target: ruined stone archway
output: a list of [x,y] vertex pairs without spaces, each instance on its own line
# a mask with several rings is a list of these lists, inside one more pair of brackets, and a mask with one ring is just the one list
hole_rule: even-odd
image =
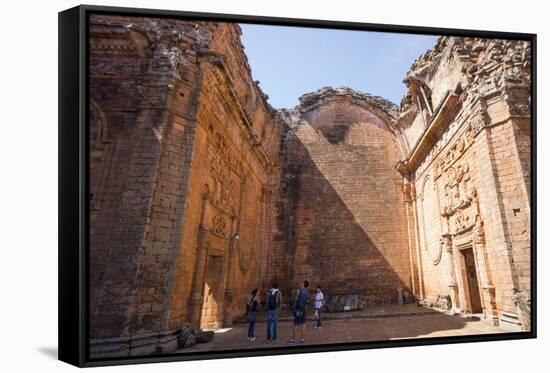
[[315,284],[321,284],[330,295],[358,294],[367,303],[395,302],[397,288],[410,289],[410,260],[408,252],[407,227],[401,176],[394,168],[403,151],[395,130],[396,107],[388,101],[346,88],[326,88],[302,96],[300,106],[292,110],[281,111],[288,127],[283,142],[282,179],[287,181],[280,188],[281,203],[278,218],[281,236],[275,247],[275,256],[287,265],[272,276],[280,280],[288,293],[306,279]]

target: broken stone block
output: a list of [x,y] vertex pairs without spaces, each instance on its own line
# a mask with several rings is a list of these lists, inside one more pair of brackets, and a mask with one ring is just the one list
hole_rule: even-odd
[[360,296],[356,294],[351,295],[346,295],[338,296],[340,295],[332,296],[327,296],[325,306],[324,308],[325,312],[338,312],[349,311],[362,310],[364,304]]
[[188,324],[186,324],[181,328],[179,340],[178,347],[183,348],[185,348],[193,346],[198,343],[197,342],[197,333],[198,333],[197,329],[192,326]]
[[196,334],[196,339],[197,343],[206,343],[210,342],[213,338],[214,334],[214,331],[201,331],[203,330],[199,331],[197,335]]

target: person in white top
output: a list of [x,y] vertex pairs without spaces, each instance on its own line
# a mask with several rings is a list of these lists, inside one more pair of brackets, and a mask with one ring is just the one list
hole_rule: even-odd
[[314,299],[314,302],[315,314],[317,322],[315,329],[319,330],[320,328],[321,330],[321,310],[324,304],[324,296],[319,285],[318,287],[317,285],[316,292]]

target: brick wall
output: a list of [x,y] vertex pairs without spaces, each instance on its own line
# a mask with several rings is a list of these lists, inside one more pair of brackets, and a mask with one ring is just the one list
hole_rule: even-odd
[[[410,148],[410,154],[400,163],[403,176],[415,184],[414,206],[416,211],[418,241],[415,254],[421,259],[419,267],[421,286],[418,292],[423,298],[435,300],[438,295],[450,295],[455,309],[470,313],[475,307],[473,299],[478,297],[486,321],[506,326],[527,328],[525,321],[528,317],[518,304],[517,294],[530,294],[530,170],[529,93],[530,75],[529,46],[526,42],[461,38],[441,38],[435,47],[416,60],[406,78],[410,90],[401,109],[408,110],[411,115],[400,118],[399,127]],[[470,249],[475,259],[466,268],[465,257]],[[433,114],[429,115],[423,95],[427,95]]]
[[[434,48],[417,59],[405,79],[410,89],[399,108],[384,99],[344,88],[324,88],[301,97],[298,108],[275,111],[253,78],[240,39],[240,27],[232,24],[93,15],[90,22],[90,332],[93,356],[123,356],[171,351],[177,347],[178,332],[184,323],[210,328],[229,324],[241,313],[253,287],[263,294],[273,280],[279,281],[285,300],[306,279],[322,286],[327,295],[360,294],[367,303],[395,303],[398,286],[427,301],[448,294],[457,310],[471,312],[477,291],[485,320],[529,328],[518,295],[530,296],[530,147],[529,46],[523,42],[442,37]],[[475,281],[477,290],[469,292],[468,281]],[[473,255],[468,269],[464,263],[469,252]]]
[[[96,16],[92,19],[91,42],[91,192],[90,272],[91,278],[90,317],[93,356],[122,356],[172,350],[177,344],[177,330],[187,321],[207,328],[223,325],[242,313],[242,306],[253,287],[260,287],[268,250],[266,237],[270,220],[257,218],[269,214],[269,197],[275,166],[273,157],[278,154],[279,127],[263,93],[252,80],[239,38],[240,29],[236,25],[187,22],[168,20]],[[108,338],[121,336],[125,338],[114,341]]]
[[389,118],[374,114],[375,110],[360,98],[353,98],[350,92],[323,91],[321,101],[295,111],[288,118],[288,129],[283,140],[281,187],[279,198],[276,202],[278,208],[273,267],[273,277],[283,284],[286,296],[306,278],[313,286],[320,284],[328,295],[361,294],[367,303],[395,302],[397,287],[409,289],[410,275],[407,232],[401,177],[394,168],[399,154]]

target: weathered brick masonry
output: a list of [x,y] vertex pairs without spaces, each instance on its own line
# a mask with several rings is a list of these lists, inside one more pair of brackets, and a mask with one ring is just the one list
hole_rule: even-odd
[[177,349],[182,325],[212,328],[230,324],[241,312],[252,288],[259,287],[262,295],[271,280],[278,280],[286,297],[304,279],[321,284],[329,295],[359,294],[366,303],[396,302],[398,287],[425,302],[441,305],[440,299],[451,298],[445,306],[464,313],[481,312],[489,322],[527,329],[530,286],[530,77],[529,44],[520,42],[445,37],[415,62],[405,80],[410,88],[399,108],[384,99],[344,88],[327,88],[302,96],[297,108],[275,111],[253,78],[240,39],[240,27],[230,24],[161,19],[94,16],[90,18],[90,352],[93,357],[141,355]]
[[239,314],[251,289],[260,285],[269,249],[271,192],[274,184],[279,142],[279,125],[264,95],[252,79],[239,37],[239,28],[232,24],[187,22],[162,19],[107,17],[92,17],[90,24],[91,166],[90,331],[92,356],[121,356],[170,351],[177,347],[179,330],[185,322],[210,329],[230,322]]
[[367,303],[395,302],[398,287],[408,290],[410,282],[410,267],[405,206],[403,201],[402,178],[394,167],[403,154],[397,139],[396,119],[399,108],[384,99],[341,88],[337,89],[325,88],[317,92],[302,96],[298,108],[282,111],[288,127],[282,140],[282,171],[276,231],[274,238],[273,276],[280,282],[287,295],[305,279],[322,286],[327,295],[360,294]]
[[436,46],[416,60],[405,80],[410,90],[402,103],[398,124],[409,146],[409,155],[398,164],[398,170],[404,175],[411,225],[416,226],[415,254],[416,258],[413,276],[414,294],[432,304],[440,295],[449,296],[456,311],[483,313],[485,320],[512,329],[529,329],[530,263],[530,80],[530,47],[529,42],[447,37],[439,40]]

